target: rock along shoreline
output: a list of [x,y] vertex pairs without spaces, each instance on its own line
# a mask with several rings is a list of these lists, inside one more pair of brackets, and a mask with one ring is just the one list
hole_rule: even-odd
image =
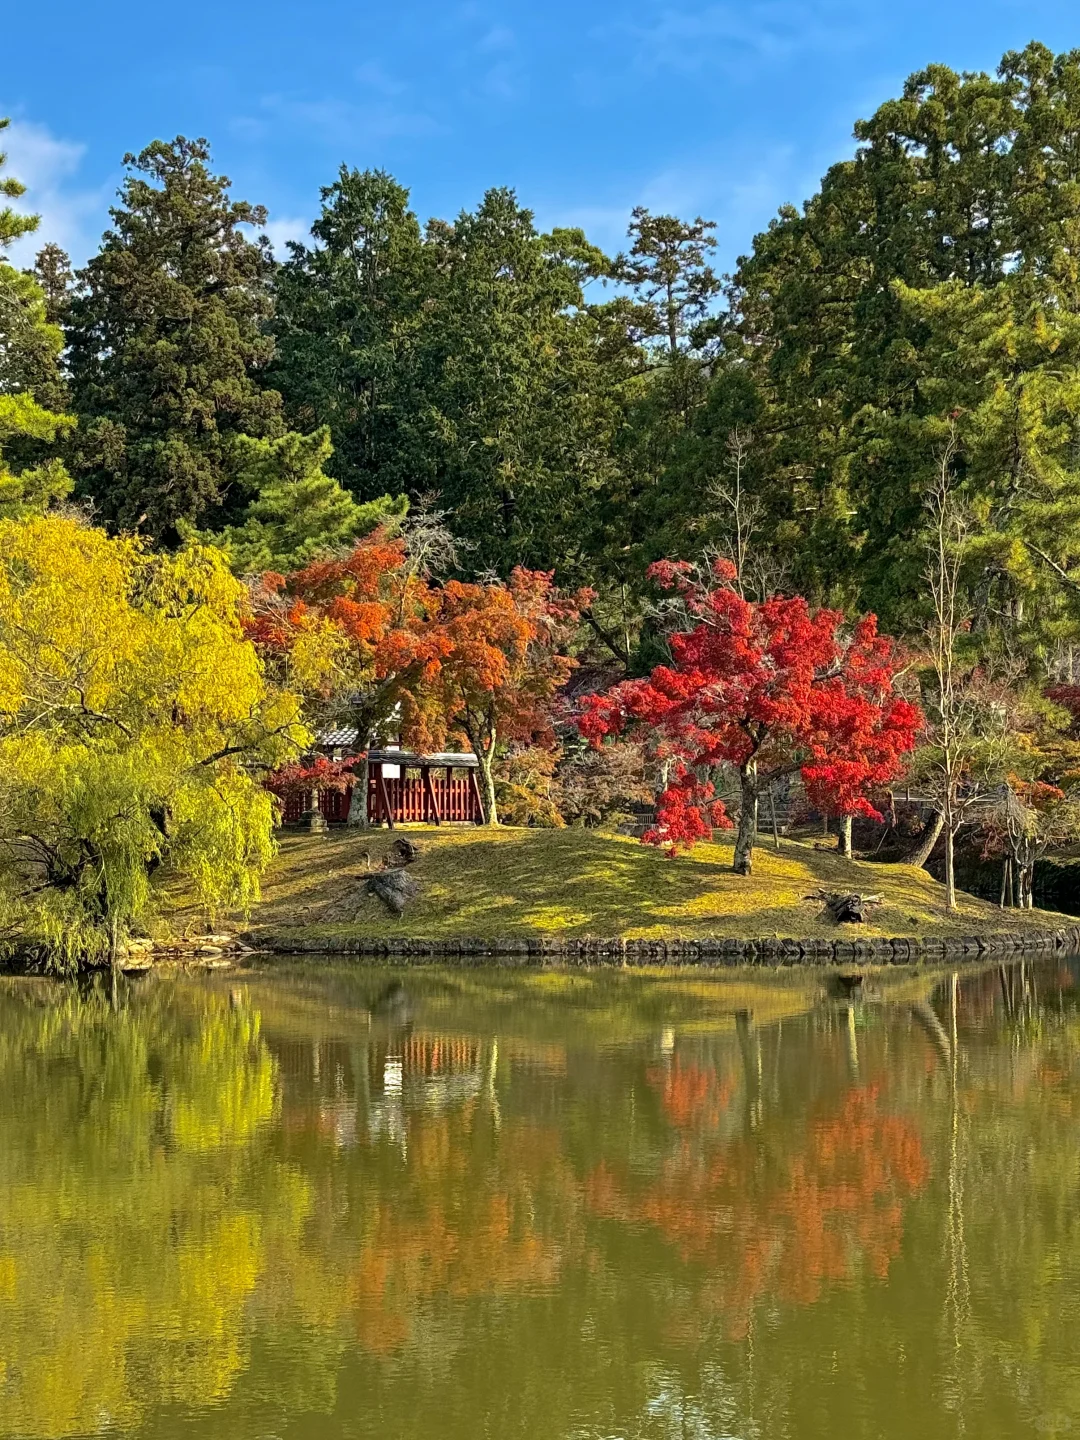
[[492,963],[502,966],[546,964],[637,966],[663,965],[710,966],[784,966],[864,963],[882,965],[981,959],[1033,953],[1080,950],[1079,924],[1052,931],[1007,931],[984,936],[851,939],[735,939],[717,938],[654,940],[609,938],[547,938],[426,940],[409,938],[303,938],[286,934],[247,934],[241,937],[246,946],[259,953],[356,957],[398,963],[431,962],[465,965]]

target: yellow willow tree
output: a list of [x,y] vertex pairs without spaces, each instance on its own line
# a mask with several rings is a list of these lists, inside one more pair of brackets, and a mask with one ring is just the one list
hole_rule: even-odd
[[0,523],[0,876],[4,889],[6,944],[29,944],[61,967],[111,954],[151,907],[153,872],[163,864],[189,879],[205,908],[246,907],[257,897],[259,876],[273,852],[271,799],[259,782],[261,772],[293,757],[306,741],[296,696],[270,686],[242,626],[246,593],[219,552],[192,544],[174,555],[154,554],[136,537],[113,538],[72,518],[56,515]]

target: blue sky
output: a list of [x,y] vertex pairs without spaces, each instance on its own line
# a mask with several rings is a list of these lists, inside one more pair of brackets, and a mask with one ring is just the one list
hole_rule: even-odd
[[728,268],[783,201],[803,201],[829,163],[852,151],[851,123],[897,92],[906,74],[936,59],[960,69],[993,69],[1003,51],[1037,38],[1058,51],[1080,46],[1080,0],[741,0],[741,4],[678,0],[546,0],[542,3],[333,0],[216,0],[172,5],[56,0],[8,7],[2,30],[17,64],[0,66],[0,114],[11,115],[10,169],[31,186],[26,201],[44,217],[38,240],[56,239],[82,261],[95,247],[120,176],[122,155],[158,137],[206,135],[237,195],[269,207],[274,241],[304,232],[339,164],[386,167],[411,189],[418,214],[451,216],[495,184],[511,184],[543,224],[581,224],[598,244],[617,249],[633,204],[717,220],[721,268]]

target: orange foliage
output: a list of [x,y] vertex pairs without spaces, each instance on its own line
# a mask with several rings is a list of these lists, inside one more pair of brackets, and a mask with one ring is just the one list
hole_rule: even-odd
[[[767,1290],[796,1305],[816,1301],[824,1284],[852,1278],[860,1258],[873,1275],[884,1278],[901,1242],[904,1199],[920,1191],[929,1169],[918,1134],[907,1120],[879,1112],[875,1087],[849,1090],[837,1112],[812,1119],[803,1147],[786,1158],[770,1157],[763,1170],[761,1148],[752,1140],[742,1140],[706,1159],[683,1146],[668,1159],[657,1178],[643,1190],[602,1164],[588,1180],[586,1199],[594,1214],[629,1224],[654,1226],[687,1262],[707,1263],[712,1273],[702,1300],[726,1316],[732,1335],[744,1334],[753,1304]],[[693,1114],[707,1090],[685,1076],[671,1093],[677,1114]]]
[[269,571],[252,587],[248,634],[268,659],[285,658],[306,635],[327,624],[346,641],[350,664],[339,682],[348,693],[375,696],[370,722],[394,712],[400,716],[401,739],[416,749],[435,749],[463,733],[478,752],[489,753],[496,738],[551,741],[550,704],[575,664],[565,653],[581,605],[591,597],[585,592],[565,598],[553,586],[551,573],[515,569],[509,581],[434,583],[409,564],[404,542],[376,529],[344,556],[322,559],[286,577]]
[[672,1124],[681,1129],[717,1127],[735,1089],[735,1080],[731,1077],[720,1078],[714,1068],[690,1064],[683,1066],[677,1058],[671,1067],[655,1067],[646,1072],[646,1082],[660,1093],[665,1112]]

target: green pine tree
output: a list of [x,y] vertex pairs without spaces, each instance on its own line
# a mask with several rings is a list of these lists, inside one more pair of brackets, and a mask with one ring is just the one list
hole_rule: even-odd
[[180,525],[227,520],[235,503],[235,435],[270,438],[282,432],[279,394],[260,385],[274,346],[266,327],[271,313],[272,261],[266,241],[246,238],[243,227],[265,223],[265,210],[230,198],[228,178],[211,174],[207,142],[179,137],[173,142],[155,141],[139,154],[124,157],[129,172],[100,250],[78,275],[79,290],[72,303],[69,333],[73,401],[81,423],[74,451],[80,491],[91,498],[103,520],[115,527],[140,527],[164,543],[175,541]]
[[[73,425],[72,418],[57,412],[66,399],[59,367],[62,338],[59,328],[48,321],[44,296],[32,277],[20,272],[3,259],[4,251],[18,238],[37,229],[38,217],[17,212],[9,205],[0,210],[0,517],[19,518],[30,513],[40,513],[71,491],[70,478],[54,452],[58,437]],[[26,189],[16,178],[0,174],[0,195],[16,200]],[[9,125],[9,120],[0,119],[0,132]],[[0,172],[7,158],[0,153]]]
[[409,506],[406,497],[383,496],[360,504],[323,470],[332,453],[329,430],[325,427],[307,436],[294,432],[268,441],[239,436],[235,442],[238,484],[254,497],[238,523],[217,534],[206,534],[200,537],[225,549],[234,572],[242,575],[271,570],[283,573],[302,567],[318,555],[344,546],[379,526],[402,520]]

